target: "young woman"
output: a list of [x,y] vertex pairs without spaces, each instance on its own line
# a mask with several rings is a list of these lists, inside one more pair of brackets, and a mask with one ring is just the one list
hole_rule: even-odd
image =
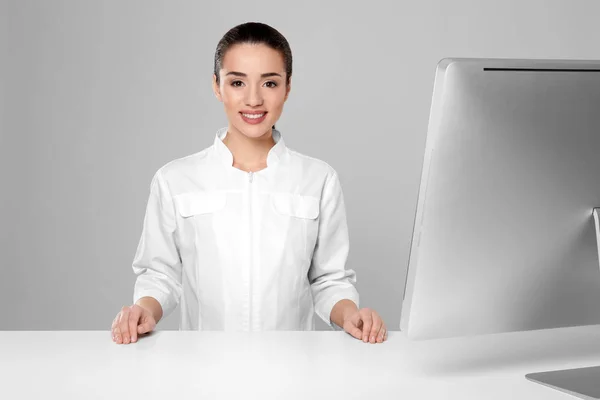
[[367,308],[359,309],[354,270],[346,268],[349,240],[343,195],[337,172],[325,162],[299,153],[287,147],[280,132],[275,127],[291,88],[292,56],[288,41],[274,28],[260,23],[246,23],[233,28],[224,35],[216,49],[213,80],[214,94],[224,105],[228,126],[217,131],[213,145],[197,153],[173,161],[160,168],[153,177],[141,236],[132,267],[137,277],[134,290],[134,304],[122,308],[112,323],[113,342],[126,344],[137,340],[138,335],[153,330],[159,320],[181,305],[181,330],[312,330],[314,312],[333,329],[343,329],[354,337],[369,343],[382,343],[387,337],[386,326],[376,312]]

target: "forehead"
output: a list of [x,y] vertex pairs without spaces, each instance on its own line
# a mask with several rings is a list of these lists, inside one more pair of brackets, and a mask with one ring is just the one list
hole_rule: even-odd
[[283,56],[280,52],[269,47],[263,44],[236,44],[228,49],[222,61],[222,72],[225,74],[230,71],[235,71],[249,74],[258,74],[272,72],[285,73],[285,68]]

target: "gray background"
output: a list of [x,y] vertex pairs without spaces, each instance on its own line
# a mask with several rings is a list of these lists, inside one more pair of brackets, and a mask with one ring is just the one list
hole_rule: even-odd
[[[131,303],[134,277],[130,264],[137,246],[152,175],[164,163],[210,146],[218,128],[226,125],[225,113],[210,89],[214,50],[219,39],[229,28],[246,21],[262,21],[281,31],[291,44],[294,58],[293,88],[278,126],[291,148],[329,162],[340,174],[347,204],[351,243],[349,266],[356,270],[362,305],[378,310],[392,331],[398,327],[422,162],[435,67],[442,57],[560,58],[599,59],[600,1],[485,1],[477,0],[397,1],[212,1],[14,1],[0,3],[0,191],[0,268],[0,330],[107,330],[120,307]],[[177,329],[179,308],[159,324],[158,329]],[[317,320],[319,330],[326,326]]]

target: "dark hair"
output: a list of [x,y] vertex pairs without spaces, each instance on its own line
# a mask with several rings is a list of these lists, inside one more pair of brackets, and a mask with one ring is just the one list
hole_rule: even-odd
[[[228,49],[232,46],[238,44],[263,44],[279,52],[283,56],[286,73],[286,85],[288,84],[292,74],[292,53],[288,42],[284,36],[274,28],[266,24],[258,22],[248,22],[236,26],[231,29],[222,37],[217,46],[214,58],[214,72],[216,76],[216,81],[218,85],[220,81],[219,72],[222,66],[223,59]],[[275,124],[272,128],[275,129]]]

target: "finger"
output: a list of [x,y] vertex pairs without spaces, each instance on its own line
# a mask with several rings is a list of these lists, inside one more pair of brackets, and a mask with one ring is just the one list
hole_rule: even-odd
[[352,336],[357,339],[362,339],[362,331],[359,326],[361,321],[359,312],[355,312],[345,321],[343,326],[344,330]]
[[145,318],[143,323],[138,326],[138,334],[148,333],[154,329],[156,324],[152,318]]
[[377,334],[378,334],[380,330],[382,325],[382,321],[380,317],[376,312],[372,312],[373,323],[372,326],[370,333],[370,340],[369,338],[370,343],[376,343]]
[[360,340],[362,337],[362,333],[361,329],[356,326],[356,322],[352,319],[346,323],[344,327],[345,330],[351,335],[355,338]]
[[130,307],[129,322],[129,331],[131,338],[131,342],[135,342],[137,339],[137,328],[140,317],[141,311],[140,307],[134,305]]
[[363,332],[362,330],[363,338],[363,342],[367,342],[369,339],[369,334],[373,323],[371,313],[370,311],[365,309],[365,311],[361,313],[361,315],[363,323]]
[[352,327],[350,331],[349,332],[353,337],[359,340],[361,340],[362,336],[362,332],[360,328],[356,327]]
[[377,336],[377,341],[378,343],[382,343],[384,341],[384,337],[385,333],[387,330],[384,323],[382,326]]
[[388,332],[386,328],[384,335],[383,341],[384,339],[384,341],[387,340],[388,336]]
[[[115,341],[117,344],[121,344],[122,342],[122,336],[119,324],[117,323],[115,326],[114,330],[113,328],[114,333]],[[120,320],[120,314],[119,312],[118,317]]]
[[143,323],[145,324],[140,324],[137,328],[137,330],[138,334],[142,334],[146,333],[150,331],[150,328],[148,323]]
[[115,341],[116,341],[116,330],[115,330],[119,316],[119,314],[117,314],[117,315],[113,320],[111,326],[112,340]]
[[121,331],[122,339],[123,344],[128,344],[130,340],[129,329],[129,316],[130,310],[128,306],[124,306],[122,309],[121,313],[121,317],[119,323],[119,327]]
[[114,329],[116,325],[120,315],[118,313],[115,318],[113,320],[111,324],[111,329]]

